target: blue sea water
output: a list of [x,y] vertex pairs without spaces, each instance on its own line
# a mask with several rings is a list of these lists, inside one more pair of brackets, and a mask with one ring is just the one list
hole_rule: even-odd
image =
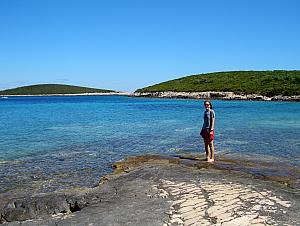
[[[111,163],[123,159],[128,156],[148,154],[179,155],[203,153],[203,145],[199,135],[203,117],[203,100],[137,98],[122,96],[53,96],[51,97],[12,97],[0,99],[0,193],[8,192],[30,188],[32,192],[54,190],[58,188],[67,188],[75,186],[94,186],[101,176],[111,171]],[[232,101],[214,100],[213,103],[216,114],[216,131],[215,144],[217,156],[225,156],[229,158],[258,160],[268,162],[286,164],[300,169],[300,103],[284,102]]]

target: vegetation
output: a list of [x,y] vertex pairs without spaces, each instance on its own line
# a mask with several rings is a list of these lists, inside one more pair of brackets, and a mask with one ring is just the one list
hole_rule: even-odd
[[238,71],[220,72],[187,76],[178,79],[172,80],[136,90],[135,92],[160,92],[164,91],[185,92],[195,92],[216,91],[233,92],[237,94],[258,94],[266,96],[285,95],[285,96],[300,95],[300,70],[290,71],[277,70],[275,71]]
[[71,94],[90,93],[100,93],[115,92],[111,90],[97,89],[84,87],[67,85],[57,84],[41,84],[39,85],[35,85],[19,87],[17,88],[0,91],[0,95],[39,95],[60,94]]

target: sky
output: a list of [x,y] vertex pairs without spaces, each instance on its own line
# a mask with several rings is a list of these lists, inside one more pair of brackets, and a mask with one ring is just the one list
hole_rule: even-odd
[[300,1],[296,0],[158,0],[0,0],[0,90],[26,85],[46,83],[57,83],[132,92],[136,89],[188,75],[219,71],[242,70],[300,70]]

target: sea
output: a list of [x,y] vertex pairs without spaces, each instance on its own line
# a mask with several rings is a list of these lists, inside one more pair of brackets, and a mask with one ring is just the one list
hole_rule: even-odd
[[[0,98],[0,198],[21,196],[25,194],[31,194],[44,193],[58,190],[96,186],[101,176],[112,172],[112,164],[127,157],[151,154],[166,156],[195,156],[204,157],[204,149],[203,142],[199,135],[203,120],[203,100],[144,98],[121,96],[39,96]],[[213,108],[216,114],[215,133],[216,164],[223,159],[238,163],[241,169],[244,162],[249,166],[249,162],[255,163],[258,167],[252,168],[252,173],[259,175],[268,174],[279,176],[291,176],[299,180],[300,160],[300,103],[293,102],[234,101],[218,100],[212,100]]]

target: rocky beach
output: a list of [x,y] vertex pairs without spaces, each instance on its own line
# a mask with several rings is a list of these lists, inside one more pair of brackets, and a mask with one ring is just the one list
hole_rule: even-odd
[[152,156],[131,157],[124,161],[114,164],[114,173],[102,177],[97,187],[88,189],[63,191],[10,201],[1,211],[1,222],[5,225],[146,225],[289,225],[300,225],[300,200],[299,189],[290,187],[290,182],[265,177],[260,178],[250,173],[235,170],[224,166],[231,163],[224,161],[218,161],[214,164],[210,164],[201,159],[191,157],[187,158]]

